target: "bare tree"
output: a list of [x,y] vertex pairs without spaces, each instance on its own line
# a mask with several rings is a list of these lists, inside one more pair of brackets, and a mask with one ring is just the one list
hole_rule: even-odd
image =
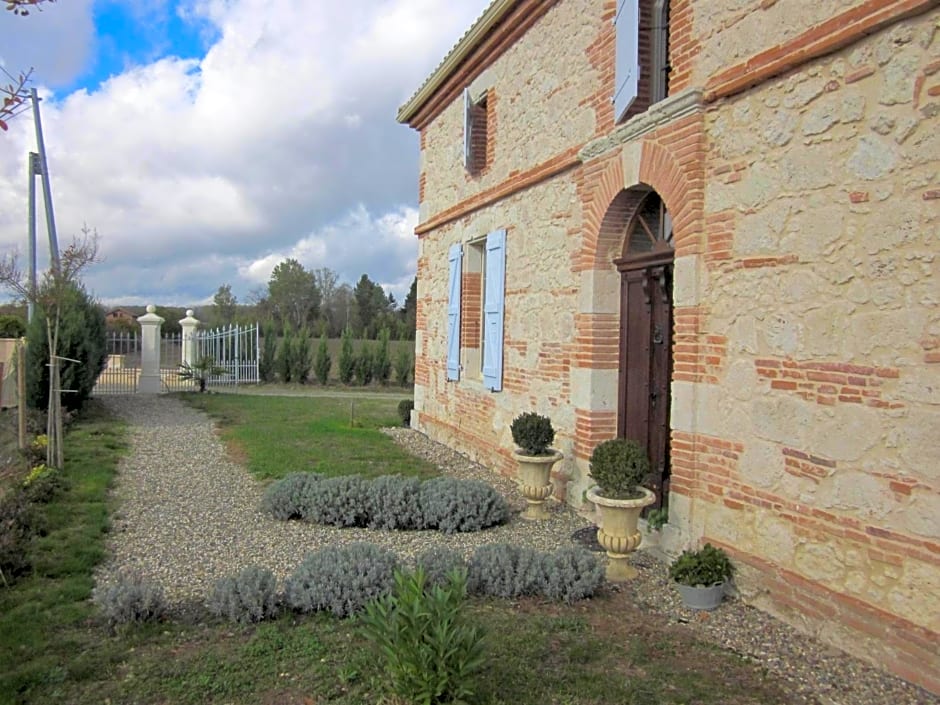
[[[81,237],[74,238],[72,242],[60,255],[58,266],[53,265],[45,272],[40,286],[33,291],[19,266],[17,254],[9,254],[0,258],[0,284],[24,299],[33,302],[45,312],[50,371],[47,422],[47,434],[48,440],[46,465],[58,468],[64,467],[60,364],[63,358],[58,355],[60,325],[63,303],[68,290],[79,282],[81,272],[90,265],[98,261],[98,233],[83,226]],[[26,403],[21,399],[19,403]]]
[[[25,103],[27,92],[26,86],[30,79],[32,73],[32,69],[22,72],[15,76],[0,65],[0,71],[11,81],[6,85],[0,85],[0,96],[2,100],[0,104],[0,128],[5,132],[8,128],[8,121],[29,107]],[[46,2],[55,2],[55,0],[4,0],[6,10],[11,11],[14,15],[23,16],[30,15],[30,7],[36,7],[41,10],[41,5]]]

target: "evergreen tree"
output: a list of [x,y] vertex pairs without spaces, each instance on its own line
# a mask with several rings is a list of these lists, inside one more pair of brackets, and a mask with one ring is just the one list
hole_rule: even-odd
[[391,371],[391,364],[389,346],[390,333],[388,327],[382,329],[379,335],[379,341],[373,361],[373,376],[379,383],[383,385],[387,384]]
[[[73,282],[62,287],[57,303],[59,310],[58,356],[71,360],[61,360],[60,388],[70,392],[61,395],[63,408],[79,410],[90,395],[107,359],[107,338],[105,317],[102,310],[79,282]],[[33,320],[27,327],[26,377],[27,381],[26,395],[28,406],[37,409],[47,408],[49,401],[49,343],[47,333],[46,312],[42,306],[37,306]]]
[[340,380],[343,384],[349,384],[354,376],[356,364],[356,360],[353,349],[352,336],[351,328],[347,327],[343,331],[341,338],[341,345],[339,361],[338,360]]
[[373,357],[372,346],[366,341],[362,341],[359,353],[356,359],[355,372],[358,383],[364,386],[370,384],[373,378]]
[[308,381],[311,368],[311,354],[309,333],[306,328],[302,328],[293,339],[291,355],[291,376],[293,381],[304,384]]
[[294,350],[293,336],[289,330],[285,330],[283,337],[280,344],[277,359],[277,371],[279,379],[283,383],[288,383],[292,380],[293,364],[293,348]]
[[412,374],[414,365],[410,349],[403,344],[399,349],[395,364],[395,374],[396,380],[401,387],[407,385],[410,374]]
[[259,363],[259,375],[262,382],[269,383],[275,381],[276,371],[276,362],[278,343],[276,331],[273,325],[269,323],[264,328],[262,354]]
[[321,385],[327,385],[332,362],[329,352],[327,338],[325,332],[320,339],[314,366],[316,376]]

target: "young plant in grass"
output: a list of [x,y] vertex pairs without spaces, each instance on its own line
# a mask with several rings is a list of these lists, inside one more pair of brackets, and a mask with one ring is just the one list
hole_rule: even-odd
[[182,363],[179,368],[177,374],[181,380],[188,381],[193,381],[198,387],[199,393],[204,393],[210,378],[224,374],[228,371],[223,367],[216,364],[214,359],[210,356],[203,356],[193,363]]
[[340,382],[347,386],[352,380],[356,371],[356,357],[353,350],[352,331],[348,326],[342,331],[340,353],[338,361]]
[[445,586],[428,587],[423,569],[419,567],[414,573],[396,571],[394,590],[392,594],[368,604],[360,622],[363,635],[373,644],[384,663],[389,691],[406,702],[428,705],[469,700],[475,693],[475,679],[485,664],[483,628],[472,623],[464,609],[466,594],[466,571],[458,570],[451,573]]

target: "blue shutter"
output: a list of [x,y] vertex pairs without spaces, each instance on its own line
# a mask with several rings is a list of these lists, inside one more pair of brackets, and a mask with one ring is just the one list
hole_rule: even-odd
[[493,391],[500,391],[502,387],[503,355],[503,325],[504,319],[506,230],[497,230],[487,236],[484,280],[485,284],[484,301],[483,370],[482,368],[484,386]]
[[619,122],[637,97],[640,68],[638,47],[639,31],[639,15],[638,0],[619,0],[617,14],[615,18],[616,47],[614,104],[615,114],[615,121]]
[[454,244],[449,251],[449,286],[447,336],[447,380],[459,380],[460,374],[460,320],[461,298],[462,248],[461,244]]
[[464,89],[464,166],[468,171],[471,166],[471,146],[473,118],[473,104],[470,95],[469,87]]

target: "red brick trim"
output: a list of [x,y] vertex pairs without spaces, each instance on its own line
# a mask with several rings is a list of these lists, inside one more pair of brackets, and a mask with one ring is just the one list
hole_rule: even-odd
[[885,379],[896,379],[901,375],[898,368],[814,360],[798,362],[788,358],[761,358],[754,360],[758,378],[769,380],[771,389],[792,392],[806,400],[830,407],[839,403],[855,403],[877,408],[895,409],[905,407],[903,403],[884,398],[883,387]]
[[512,173],[506,180],[499,184],[476,194],[436,214],[415,228],[415,232],[419,237],[437,228],[538,184],[579,165],[578,152],[581,147],[572,147],[532,168],[520,173]]
[[899,20],[925,12],[937,6],[937,0],[869,0],[861,5],[845,11],[817,25],[788,41],[765,50],[736,65],[712,75],[706,82],[703,101],[709,103],[738,93],[810,61],[841,49]]
[[[701,539],[723,549],[737,562],[745,564],[754,569],[754,577],[771,601],[772,610],[795,626],[804,628],[836,625],[850,633],[837,644],[878,667],[883,668],[934,693],[940,693],[940,653],[937,646],[940,641],[940,633],[852,596],[832,589],[823,584],[710,536]],[[870,649],[865,642],[869,639],[880,648]],[[852,631],[863,639],[851,639]]]

